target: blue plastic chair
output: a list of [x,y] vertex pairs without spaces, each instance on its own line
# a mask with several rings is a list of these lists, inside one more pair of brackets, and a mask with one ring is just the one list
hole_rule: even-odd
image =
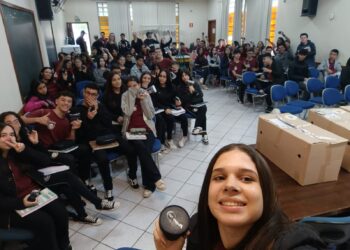
[[309,68],[309,73],[310,77],[314,78],[318,78],[320,73],[320,71],[316,68]]
[[250,84],[254,83],[256,80],[256,76],[255,72],[248,71],[244,73],[243,72],[242,79],[243,84],[247,86],[246,91],[245,89],[245,94],[250,94],[252,97],[253,105],[255,110],[255,99],[258,98],[265,98],[266,94],[261,94],[257,88],[254,88],[250,87]]
[[338,77],[334,76],[327,76],[325,83],[325,88],[330,88],[339,89],[340,87],[340,79]]
[[350,216],[346,217],[307,217],[301,220],[300,223],[305,223],[311,225],[319,234],[322,239],[329,245],[329,250],[332,246],[335,250],[337,245],[340,245],[350,240]]
[[350,102],[350,84],[346,85],[346,86],[344,90],[344,95],[345,101]]
[[[276,104],[280,103],[284,103],[284,102],[286,98],[286,91],[284,87],[280,85],[273,85],[271,88],[271,98],[272,102],[276,103]],[[299,114],[303,112],[303,110],[301,107],[290,105],[282,105],[277,107],[275,107],[279,109],[281,113],[288,113],[295,114]]]
[[324,105],[328,106],[332,106],[337,104],[343,100],[343,97],[338,89],[331,88],[327,88],[322,91],[322,100]]
[[324,86],[324,85],[319,79],[315,78],[309,78],[306,85],[307,90],[310,94],[311,97],[310,97],[309,101],[318,104],[323,104],[322,97],[320,96],[314,97],[316,96],[314,95],[319,93],[323,90]]
[[[284,85],[286,92],[287,98],[290,98],[290,100],[288,101],[287,105],[291,105],[300,107],[304,109],[310,109],[314,107],[316,105],[312,102],[301,100],[299,100],[299,87],[298,83],[294,81],[289,80],[287,81],[286,81]],[[291,100],[292,97],[297,97],[297,100]]]

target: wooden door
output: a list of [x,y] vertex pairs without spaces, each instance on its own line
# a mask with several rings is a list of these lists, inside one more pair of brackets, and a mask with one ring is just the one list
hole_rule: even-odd
[[216,20],[209,20],[208,23],[208,38],[209,44],[215,44],[216,40]]

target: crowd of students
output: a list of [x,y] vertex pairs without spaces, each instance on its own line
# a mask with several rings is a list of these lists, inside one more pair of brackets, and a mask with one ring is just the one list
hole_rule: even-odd
[[[65,198],[75,211],[72,216],[77,220],[94,225],[102,224],[102,220],[87,214],[81,197],[95,205],[96,209],[112,210],[121,205],[113,199],[113,185],[109,164],[109,154],[114,153],[125,155],[128,166],[128,182],[132,188],[138,189],[137,173],[139,160],[142,175],[143,197],[148,199],[156,189],[164,192],[166,185],[152,156],[152,150],[155,140],[161,141],[161,154],[183,147],[189,139],[188,118],[196,120],[191,134],[201,136],[203,144],[208,145],[206,107],[202,90],[209,81],[219,85],[220,77],[231,77],[239,86],[240,102],[244,102],[244,85],[238,83],[244,71],[262,72],[262,79],[268,80],[266,85],[255,83],[261,92],[268,95],[271,84],[282,84],[287,78],[298,82],[305,91],[304,81],[309,77],[309,67],[315,67],[316,48],[305,33],[300,35],[301,42],[297,49],[295,59],[291,50],[289,38],[282,34],[276,45],[266,46],[261,41],[256,44],[247,43],[228,45],[221,38],[217,47],[199,39],[188,48],[181,42],[179,50],[170,39],[153,37],[153,33],[147,33],[147,37],[143,42],[134,32],[131,44],[122,33],[119,43],[112,32],[107,40],[102,32],[94,41],[91,55],[87,54],[82,31],[79,43],[82,51],[81,55],[60,53],[52,67],[43,67],[37,79],[33,81],[21,115],[11,111],[0,114],[0,149],[1,153],[0,184],[0,196],[4,202],[0,204],[0,227],[18,227],[33,230],[36,236],[30,243],[31,249],[69,249],[67,214],[59,200],[21,219],[15,210],[36,205],[37,201],[27,201],[31,191],[41,187],[48,187]],[[257,171],[254,176],[267,175],[263,161],[243,145],[221,150],[209,166],[200,201],[199,217],[206,217],[206,224],[199,228],[200,234],[213,236],[200,249],[221,247],[230,244],[220,230],[213,231],[211,227],[221,223],[221,217],[214,216],[204,209],[208,200],[208,190],[217,160],[226,152],[244,152],[253,160]],[[255,221],[263,221],[242,234],[243,243],[232,242],[236,245],[247,244],[253,248],[262,238],[263,228],[268,227],[270,213],[276,217],[276,222],[282,230],[284,219],[271,199],[271,204],[264,203]],[[337,75],[348,84],[349,71],[340,72],[341,68],[337,60],[338,51],[334,49],[318,68],[326,75]],[[189,54],[193,57],[194,70],[199,70],[202,81],[194,81],[190,69],[180,67],[173,56]],[[91,181],[91,162],[96,162],[102,179],[105,192],[104,199],[99,198]],[[120,144],[116,148],[92,150],[90,143],[102,136],[111,136]],[[37,169],[58,164],[68,165],[71,170],[54,174],[49,178],[42,178]],[[77,148],[67,154],[48,151],[58,145],[73,145]],[[135,129],[145,131],[145,140],[128,140],[127,135]],[[168,249],[161,235],[157,231],[156,242],[158,249]],[[176,123],[180,123],[181,131],[180,141],[175,142],[173,138]],[[187,244],[199,244],[194,233]],[[269,239],[264,241],[267,246],[277,238],[271,234]],[[267,112],[272,110],[271,99],[267,97]],[[273,187],[260,186],[272,194]],[[253,237],[251,232],[257,232],[261,237]]]

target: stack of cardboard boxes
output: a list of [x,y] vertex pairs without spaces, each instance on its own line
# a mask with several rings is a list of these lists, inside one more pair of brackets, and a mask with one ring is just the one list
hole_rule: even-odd
[[[350,112],[340,109],[314,109],[309,112],[309,122],[303,120],[291,114],[272,114],[260,116],[259,120],[257,140],[257,150],[269,159],[276,165],[301,185],[306,185],[337,180],[341,166],[350,172],[350,149],[348,142],[350,135]],[[338,112],[343,115],[338,121]]]

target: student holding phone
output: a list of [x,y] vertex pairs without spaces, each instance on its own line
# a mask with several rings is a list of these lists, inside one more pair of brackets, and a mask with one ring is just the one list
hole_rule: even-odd
[[30,241],[28,241],[29,249],[44,250],[48,249],[55,250],[66,250],[71,249],[68,231],[68,215],[63,205],[59,200],[55,200],[36,211],[22,218],[14,211],[34,206],[38,204],[37,200],[31,201],[27,200],[33,190],[41,188],[41,183],[38,183],[34,176],[31,176],[28,171],[28,156],[24,143],[17,143],[14,129],[9,125],[0,122],[0,197],[1,201],[0,206],[0,228],[13,228],[28,229],[34,233],[34,238]]

